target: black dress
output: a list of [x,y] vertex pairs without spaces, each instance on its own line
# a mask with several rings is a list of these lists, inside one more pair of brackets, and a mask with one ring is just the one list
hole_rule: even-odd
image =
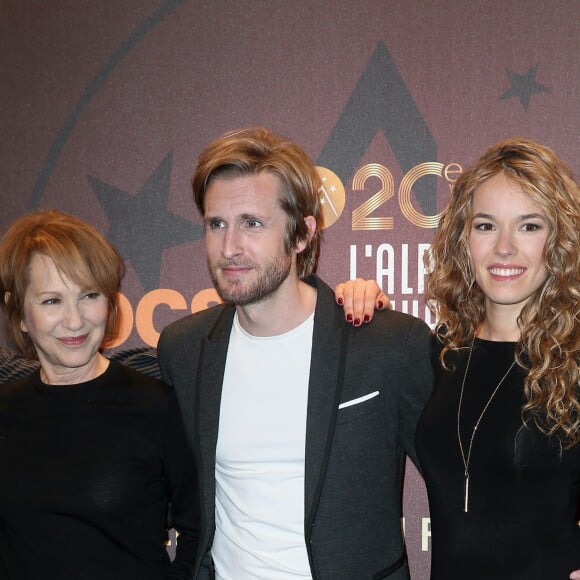
[[[575,523],[580,516],[580,444],[568,451],[562,451],[557,441],[548,439],[533,427],[524,428],[521,417],[524,372],[518,367],[513,368],[497,392],[482,419],[473,443],[469,468],[469,511],[464,513],[464,468],[458,442],[457,423],[459,396],[469,349],[463,349],[447,359],[455,364],[455,372],[445,371],[438,362],[438,347],[434,346],[436,386],[418,424],[416,445],[427,488],[431,518],[432,552],[431,580],[502,580],[565,580],[573,569],[580,569],[580,527]],[[492,392],[514,360],[514,343],[493,342],[476,339],[464,391],[460,425],[461,437],[466,457],[473,428]]]

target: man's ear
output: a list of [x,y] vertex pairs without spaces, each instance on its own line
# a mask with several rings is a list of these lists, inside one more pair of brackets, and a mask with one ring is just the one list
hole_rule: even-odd
[[305,249],[315,233],[317,228],[316,220],[314,216],[307,216],[303,218],[307,228],[307,234],[305,238],[297,241],[296,248],[296,252],[299,253]]

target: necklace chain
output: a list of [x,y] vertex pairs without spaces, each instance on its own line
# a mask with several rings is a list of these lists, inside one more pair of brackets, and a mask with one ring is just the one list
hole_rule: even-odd
[[478,428],[488,408],[502,384],[516,364],[515,359],[511,364],[492,392],[488,400],[480,414],[474,426],[470,439],[466,457],[464,448],[461,437],[460,428],[460,419],[464,390],[469,368],[475,340],[475,335],[470,345],[468,358],[461,387],[457,416],[457,435],[462,459],[464,467],[464,512],[467,513],[469,505],[469,467],[473,443]]

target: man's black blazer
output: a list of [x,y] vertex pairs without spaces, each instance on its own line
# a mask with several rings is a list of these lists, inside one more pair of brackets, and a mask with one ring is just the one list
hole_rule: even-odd
[[[336,306],[332,290],[317,277],[307,280],[317,288],[307,412],[304,501],[305,511],[304,532],[313,578],[321,580],[407,579],[409,575],[401,527],[402,508],[401,504],[405,454],[415,462],[414,438],[417,421],[432,389],[432,374],[429,356],[429,328],[414,317],[392,311],[377,312],[371,323],[355,328],[345,322],[342,308]],[[215,528],[215,464],[221,391],[230,333],[235,309],[232,305],[220,305],[176,321],[163,331],[158,346],[162,378],[176,389],[187,433],[195,453],[200,482],[202,509],[201,535],[197,566],[202,568],[198,578],[212,578],[206,567]],[[376,392],[375,396],[365,400],[365,396]]]

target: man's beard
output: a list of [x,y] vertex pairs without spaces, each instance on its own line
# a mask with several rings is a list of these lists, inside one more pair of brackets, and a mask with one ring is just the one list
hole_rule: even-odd
[[[274,294],[291,273],[292,259],[290,254],[274,259],[263,267],[258,269],[256,263],[232,260],[221,260],[213,267],[207,264],[213,284],[222,301],[241,306],[258,303]],[[233,265],[253,268],[258,277],[246,284],[240,281],[236,281],[222,285],[219,280],[217,272],[222,268]]]

